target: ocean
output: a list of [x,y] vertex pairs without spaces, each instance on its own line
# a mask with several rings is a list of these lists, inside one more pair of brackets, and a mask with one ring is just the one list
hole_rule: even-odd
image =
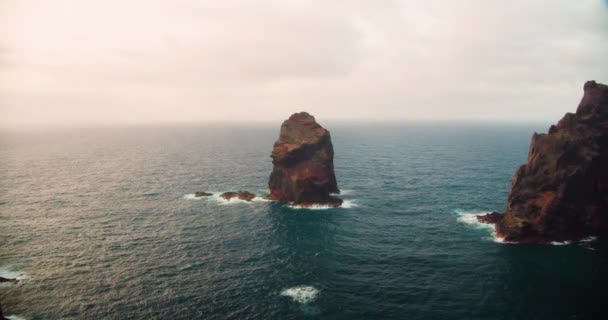
[[346,207],[301,209],[263,200],[223,202],[218,196],[200,199],[191,196],[196,190],[218,192],[245,190],[264,195],[271,168],[270,150],[278,135],[279,125],[206,125],[111,127],[1,132],[0,137],[0,276],[21,278],[19,284],[0,284],[0,300],[5,314],[14,319],[551,319],[596,319],[605,312],[603,293],[608,286],[608,248],[600,240],[549,245],[513,245],[495,240],[490,226],[475,223],[475,213],[504,210],[513,172],[525,162],[532,131],[547,131],[548,125],[413,123],[335,124],[320,122],[331,131],[335,154],[335,171]]

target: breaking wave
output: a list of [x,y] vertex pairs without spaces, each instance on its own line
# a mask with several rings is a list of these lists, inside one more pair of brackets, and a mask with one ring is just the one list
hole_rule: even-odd
[[303,304],[309,303],[315,300],[319,294],[319,290],[311,286],[298,286],[283,290],[281,293],[282,296],[286,296],[291,298],[295,302]]
[[352,195],[354,192],[354,190],[350,189],[344,189],[340,190],[340,193],[336,193],[335,195],[343,196]]
[[288,207],[292,209],[303,210],[318,210],[339,209],[348,209],[353,208],[358,206],[355,202],[355,200],[344,200],[341,206],[339,207],[334,207],[327,205],[322,205],[318,204],[310,206],[302,206],[290,204]]
[[200,200],[204,198],[205,197],[196,197],[195,194],[187,194],[183,196],[184,199],[191,200]]
[[467,211],[459,209],[453,211],[456,213],[458,222],[468,225],[476,229],[480,229],[489,231],[490,235],[489,239],[497,243],[513,243],[506,241],[502,237],[498,237],[496,233],[495,225],[479,222],[477,218],[478,215],[488,214],[491,212],[485,211]]
[[[8,266],[2,266],[4,267],[0,267],[0,277],[11,279],[16,279],[21,282],[22,281],[31,279],[26,274],[22,272],[14,271],[12,267]],[[0,284],[0,286],[9,286],[14,284],[10,282],[6,282],[8,283],[4,283]]]
[[[459,209],[454,211],[457,215],[457,221],[461,223],[466,224],[473,227],[477,229],[483,229],[491,231],[491,240],[497,243],[510,244],[517,244],[517,242],[505,241],[503,237],[497,237],[495,225],[479,222],[476,216],[491,213],[486,211],[466,211]],[[594,241],[598,238],[592,236],[576,241],[553,241],[545,244],[559,246],[568,245],[580,243],[581,244],[589,243]]]
[[210,196],[196,197],[195,194],[187,194],[183,196],[184,199],[189,200],[193,200],[197,201],[205,199],[212,200],[218,203],[223,205],[248,203],[257,202],[270,202],[271,200],[266,199],[261,196],[255,195],[257,196],[250,201],[240,200],[242,199],[234,198],[227,200],[220,196],[225,192],[208,191],[213,194]]

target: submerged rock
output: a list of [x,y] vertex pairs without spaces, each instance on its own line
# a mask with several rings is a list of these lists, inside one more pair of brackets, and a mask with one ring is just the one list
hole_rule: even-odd
[[513,178],[505,213],[499,218],[486,216],[479,219],[496,223],[497,235],[508,241],[527,243],[541,243],[553,241],[579,240],[589,236],[599,236],[607,234],[608,225],[608,86],[591,81],[584,84],[584,94],[576,113],[568,113],[555,125],[551,126],[547,134],[533,133],[529,150],[528,161],[518,169]]
[[256,195],[252,193],[245,191],[240,191],[236,192],[226,192],[220,195],[222,198],[229,201],[234,198],[238,198],[238,199],[246,201],[250,201],[256,197]]
[[317,204],[328,205],[336,207],[342,205],[342,200],[330,195],[339,192],[334,171],[333,160],[334,153],[329,131],[318,124],[313,116],[305,112],[300,112],[292,115],[282,124],[278,140],[274,144],[271,156],[273,164],[273,169],[269,179],[269,187],[270,193],[268,199],[291,203],[303,206],[309,206]]
[[209,193],[201,191],[197,191],[196,193],[195,191],[195,197],[200,197],[211,196],[214,194],[210,193]]

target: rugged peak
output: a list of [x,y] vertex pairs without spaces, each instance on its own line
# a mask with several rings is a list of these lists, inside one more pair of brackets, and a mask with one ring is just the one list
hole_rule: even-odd
[[325,137],[329,136],[329,132],[316,122],[315,118],[306,112],[302,112],[298,113],[295,113],[286,120],[282,124],[279,138],[275,144],[275,147],[282,144],[289,149],[289,148],[295,147],[290,145],[303,144],[312,144],[317,143]]
[[604,116],[608,115],[608,86],[598,83],[594,81],[587,81],[584,86],[584,94],[582,99],[577,110],[577,115],[600,115],[600,114]]
[[592,80],[588,81],[584,84],[584,90],[592,89],[593,88],[597,87],[597,85],[596,81]]
[[575,240],[590,236],[608,235],[608,166],[608,86],[591,81],[584,85],[584,94],[576,113],[567,113],[557,124],[551,127],[548,134],[533,134],[531,141],[527,163],[521,166],[514,175],[504,216],[480,217],[480,221],[496,223],[497,233],[508,241],[525,242],[541,242]]

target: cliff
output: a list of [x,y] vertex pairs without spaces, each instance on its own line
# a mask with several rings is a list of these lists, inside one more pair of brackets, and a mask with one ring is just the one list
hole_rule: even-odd
[[556,125],[552,125],[547,134],[534,133],[531,140],[527,162],[518,169],[513,178],[505,212],[502,216],[492,215],[478,217],[480,221],[495,223],[497,235],[508,241],[527,243],[541,243],[553,241],[579,240],[585,237],[606,234],[608,211],[608,86],[591,81],[584,84],[584,95],[575,113],[567,113]]
[[269,199],[292,203],[297,205],[308,206],[315,204],[338,206],[342,205],[342,200],[332,196],[330,194],[339,192],[334,171],[333,160],[334,153],[329,131],[317,123],[314,117],[304,111],[292,115],[282,124],[279,137],[274,145],[271,156],[273,164],[273,168],[269,181]]

